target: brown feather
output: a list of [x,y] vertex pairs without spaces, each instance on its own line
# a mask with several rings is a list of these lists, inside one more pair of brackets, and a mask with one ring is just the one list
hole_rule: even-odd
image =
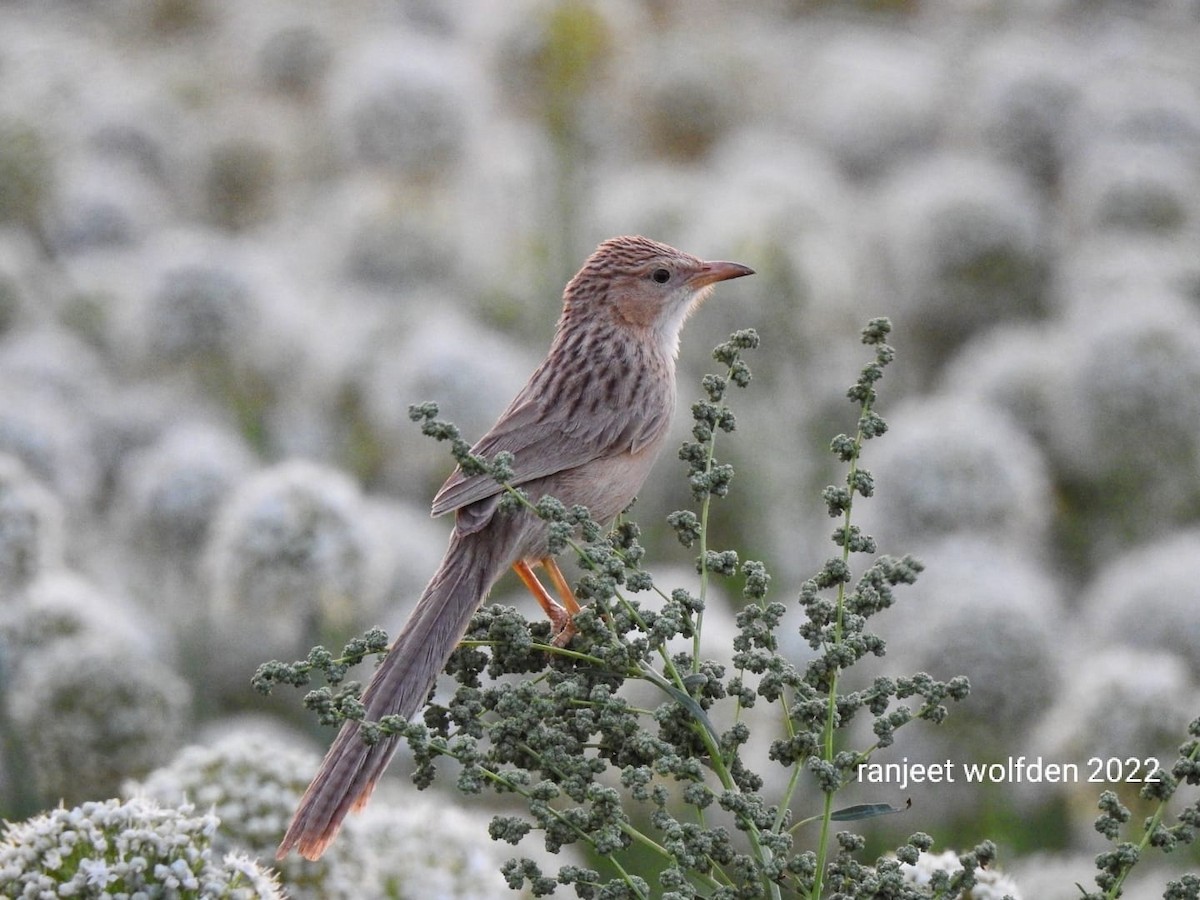
[[[748,268],[728,263],[708,263],[644,237],[622,237],[603,242],[566,287],[561,317],[548,355],[494,426],[473,448],[488,458],[503,450],[514,454],[514,483],[535,498],[549,493],[567,505],[584,504],[599,522],[608,522],[634,499],[666,437],[675,403],[674,358],[682,322],[715,281],[751,273]],[[410,719],[424,703],[447,660],[494,581],[512,564],[546,556],[548,526],[526,510],[497,514],[500,486],[488,476],[466,476],[457,469],[437,493],[432,506],[433,515],[456,511],[455,528],[446,556],[381,665],[377,668],[363,697],[369,722],[391,714]],[[328,847],[346,814],[365,805],[395,750],[397,738],[389,736],[370,747],[362,740],[358,723],[344,724],[300,803],[277,854],[281,857],[294,847],[313,860]]]

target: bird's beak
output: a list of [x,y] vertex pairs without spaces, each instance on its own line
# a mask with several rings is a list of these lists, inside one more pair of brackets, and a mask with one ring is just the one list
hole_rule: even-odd
[[738,263],[723,261],[710,261],[703,263],[698,271],[688,280],[690,285],[696,288],[700,288],[718,282],[755,274],[753,269]]

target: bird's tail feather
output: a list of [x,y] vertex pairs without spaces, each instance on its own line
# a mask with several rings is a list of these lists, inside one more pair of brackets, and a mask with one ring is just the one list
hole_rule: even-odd
[[[465,631],[476,608],[501,572],[487,551],[485,543],[456,533],[440,566],[381,665],[376,670],[363,696],[367,721],[376,721],[389,714],[409,718],[423,705],[441,669]],[[390,735],[370,746],[362,740],[358,722],[345,722],[298,807],[276,856],[281,859],[294,847],[306,858],[317,859],[333,840],[347,812],[364,807],[396,749],[398,738]]]

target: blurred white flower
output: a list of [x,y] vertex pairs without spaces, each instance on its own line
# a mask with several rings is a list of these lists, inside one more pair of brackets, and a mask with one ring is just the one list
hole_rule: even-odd
[[302,461],[290,461],[268,468],[244,479],[227,494],[210,528],[206,553],[211,579],[209,603],[177,616],[177,635],[207,694],[218,701],[244,704],[250,692],[249,682],[258,665],[275,658],[289,661],[303,656],[318,642],[337,646],[368,623],[363,620],[377,608],[377,586],[370,584],[370,547],[365,530],[362,501],[357,485],[339,470]]
[[1121,543],[1169,530],[1174,524],[1190,520],[1200,500],[1200,431],[1194,425],[1200,418],[1200,318],[1179,299],[1130,290],[1123,309],[1110,304],[1107,315],[1093,318],[1083,314],[1073,320],[1065,354],[1065,378],[1056,385],[1048,446],[1054,464],[1075,490],[1069,513],[1086,521],[1090,556],[1099,559]]
[[497,418],[536,365],[536,358],[521,352],[499,334],[449,309],[417,323],[398,340],[379,340],[371,349],[359,381],[367,421],[385,443],[383,482],[424,506],[436,488],[455,468],[446,446],[421,435],[406,413],[411,404],[432,400],[438,403],[442,417],[454,423],[468,442],[478,440]]
[[0,452],[0,598],[7,600],[27,586],[41,573],[62,562],[64,551],[62,505],[54,494],[31,477],[19,460]]
[[202,553],[218,508],[227,495],[254,466],[253,456],[237,436],[225,430],[198,423],[185,423],[173,428],[152,445],[128,456],[122,466],[117,502],[121,507],[136,548],[172,568],[187,569],[195,558]]
[[61,328],[39,327],[15,333],[0,345],[0,378],[8,385],[30,391],[43,393],[54,401],[79,410],[79,414],[91,414],[90,408],[111,394],[112,380],[101,357],[92,346],[71,332]]
[[327,74],[334,51],[328,36],[317,29],[305,24],[281,25],[264,40],[258,52],[257,60],[259,76],[268,87],[285,94],[303,96],[315,91]]
[[396,617],[393,621],[379,622],[389,628],[397,627],[415,603],[445,554],[449,530],[446,523],[433,521],[425,508],[373,497],[367,499],[362,513],[365,530],[368,536],[371,583],[379,586],[381,611]]
[[927,367],[936,363],[979,328],[999,321],[1029,317],[1042,309],[1045,278],[1051,257],[1042,200],[1015,171],[987,160],[940,154],[894,171],[883,189],[878,214],[882,239],[878,298],[885,299],[889,313],[917,345],[918,362]]
[[11,602],[0,607],[0,656],[9,675],[18,670],[26,659],[33,659],[62,644],[77,647],[107,646],[142,657],[153,657],[161,641],[162,624],[149,620],[123,599],[99,588],[81,576],[65,570],[54,570],[41,575]]
[[[342,833],[321,859],[312,863],[293,854],[277,863],[283,886],[294,900],[351,900],[362,897],[434,896],[448,898],[497,898],[508,896],[499,868],[512,850],[488,840],[488,815],[461,810],[432,795],[383,784],[363,813],[347,819]],[[267,858],[272,857],[298,801],[319,763],[318,755],[283,735],[258,729],[243,729],[223,736],[212,745],[186,747],[174,760],[139,783],[126,784],[125,795],[145,796],[164,804],[182,803],[182,797],[212,810],[220,821],[213,842],[217,850],[236,849]]]
[[1192,529],[1179,532],[1115,556],[1095,574],[1079,601],[1079,611],[1090,635],[1097,645],[1122,646],[1147,652],[1163,651],[1177,655],[1189,665],[1194,680],[1200,681],[1200,621],[1194,613],[1197,596],[1195,564],[1200,548],[1200,531]]
[[[1041,900],[1078,900],[1080,893],[1078,885],[1094,890],[1097,871],[1094,852],[1051,854],[1042,852],[1006,860],[1006,870],[1021,887],[1024,896]],[[1164,883],[1178,874],[1154,862],[1153,857],[1144,857],[1122,887],[1122,897],[1126,900],[1162,900]]]
[[180,265],[164,273],[146,311],[146,333],[149,355],[160,365],[172,366],[189,361],[228,360],[253,328],[257,326],[254,303],[246,283],[234,272],[221,266]]
[[1059,696],[1062,674],[1069,664],[1060,630],[1064,627],[1065,614],[1059,588],[1044,570],[1031,563],[1026,555],[982,536],[951,536],[941,541],[911,548],[926,566],[903,604],[887,612],[878,630],[888,643],[887,667],[891,673],[909,675],[920,670],[944,681],[962,674],[970,680],[971,694],[965,701],[951,705],[951,714],[942,728],[959,742],[957,757],[971,759],[1000,756],[1008,747],[1023,746],[1042,710]]
[[1200,223],[1200,204],[1196,199],[1200,186],[1195,160],[1173,149],[1127,141],[1123,143],[1093,143],[1069,166],[1064,176],[1063,195],[1070,226],[1082,234],[1111,231],[1123,234],[1143,232],[1156,236],[1176,234],[1191,235]]
[[[961,896],[962,900],[1003,900],[1007,897],[1011,900],[1021,900],[1025,896],[1012,878],[993,867],[975,869],[976,885]],[[932,875],[937,872],[953,874],[964,870],[955,851],[948,850],[941,853],[922,853],[915,865],[902,863],[901,868],[908,883],[920,886],[928,886]]]
[[718,46],[702,56],[695,53],[701,34],[677,28],[673,33],[661,37],[652,56],[633,55],[628,66],[620,68],[611,96],[622,109],[615,122],[628,121],[633,127],[629,130],[630,148],[643,150],[639,156],[661,157],[681,164],[705,159],[719,142],[735,130],[748,106],[746,94],[750,91],[747,60],[738,56],[735,48]]
[[89,801],[71,809],[61,807],[21,822],[8,823],[0,834],[0,891],[11,897],[77,896],[82,897],[135,897],[196,895],[217,900],[285,900],[272,872],[242,855],[232,853],[218,859],[211,843],[218,819],[211,813],[196,815],[192,804],[162,808],[145,800],[128,800]]
[[862,28],[829,35],[816,49],[806,91],[792,95],[792,102],[803,102],[813,133],[850,175],[860,178],[879,175],[928,149],[934,142],[942,109],[943,69],[936,45],[911,36],[879,29]]
[[[1017,441],[1019,457],[1029,452],[1026,435],[1034,440],[1043,456],[1052,426],[1051,420],[1058,401],[1057,390],[1067,376],[1069,335],[1063,326],[1051,324],[1003,324],[989,329],[968,340],[945,366],[939,379],[939,393],[956,398],[963,409],[1000,411],[1025,433]],[[1051,510],[1048,506],[1029,515],[1040,516],[1043,526]],[[886,443],[899,436],[894,428]]]
[[74,803],[88,797],[113,795],[124,778],[141,776],[170,756],[182,740],[191,709],[191,689],[173,670],[153,659],[134,654],[131,648],[116,648],[102,638],[84,643],[62,640],[44,652],[23,659],[7,690],[7,706],[12,735],[31,769],[38,792],[44,799],[60,797]]
[[1200,262],[1189,240],[1177,236],[1169,240],[1153,233],[1110,232],[1089,236],[1065,249],[1057,258],[1052,301],[1064,320],[1085,322],[1121,318],[1129,313],[1131,297],[1175,299],[1193,302],[1200,297]]
[[392,32],[359,45],[341,68],[332,74],[331,101],[335,118],[341,121],[340,132],[346,136],[348,158],[363,165],[383,168],[395,176],[419,181],[446,175],[462,159],[472,96],[469,62],[454,45],[426,41],[414,33]]
[[1041,449],[1000,410],[972,397],[951,395],[904,403],[888,416],[889,432],[877,447],[872,447],[867,465],[875,477],[879,496],[861,505],[863,527],[886,547],[929,541],[957,533],[968,533],[1004,547],[1021,549],[1036,556],[1044,550],[1053,505],[1050,478]]
[[[1085,151],[1096,143],[1123,142],[1166,149],[1194,162],[1200,157],[1200,94],[1194,80],[1181,72],[1173,72],[1127,47],[1118,49],[1095,76],[1086,81],[1083,99],[1078,115],[1072,118],[1072,152]],[[1120,49],[1126,49],[1125,59],[1120,57]]]
[[210,532],[209,548],[213,570],[213,610],[229,626],[270,629],[276,637],[284,633],[298,637],[320,623],[344,621],[362,601],[368,588],[366,581],[367,543],[360,518],[362,499],[355,482],[338,470],[302,461],[289,461],[258,472],[236,486],[222,504]]
[[972,80],[963,109],[963,127],[978,132],[985,145],[1002,161],[1028,174],[1034,182],[1052,190],[1060,178],[1073,114],[1080,102],[1084,75],[1080,52],[1060,35],[1021,30],[981,44],[974,55]]
[[[1048,758],[1074,762],[1083,767],[1088,759],[1118,760],[1156,758],[1166,768],[1175,758],[1175,750],[1185,737],[1197,685],[1181,657],[1161,649],[1149,650],[1114,647],[1089,653],[1063,671],[1063,681],[1045,706],[1033,745]],[[1096,790],[1087,791],[1094,803]],[[1084,788],[1094,789],[1097,785],[1085,783]],[[1139,784],[1125,785],[1137,791]]]
[[48,210],[48,237],[57,251],[65,255],[98,252],[135,245],[144,239],[148,233],[165,225],[169,217],[169,204],[161,185],[129,165],[100,156],[93,155],[72,160],[70,166],[59,172],[60,183]]
[[15,383],[0,385],[0,452],[19,458],[29,473],[46,485],[73,511],[86,509],[98,490],[100,473],[91,445],[93,436],[91,424],[73,405],[49,395],[44,388],[36,388]]

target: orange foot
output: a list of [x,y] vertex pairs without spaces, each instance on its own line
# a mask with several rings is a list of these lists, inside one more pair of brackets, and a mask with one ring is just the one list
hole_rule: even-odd
[[546,614],[552,624],[552,643],[558,647],[565,647],[576,632],[573,622],[573,616],[580,611],[580,606],[563,574],[552,557],[543,557],[538,561],[546,570],[563,603],[559,604],[547,591],[538,579],[530,563],[524,560],[518,561],[512,567],[525,586],[535,598]]

